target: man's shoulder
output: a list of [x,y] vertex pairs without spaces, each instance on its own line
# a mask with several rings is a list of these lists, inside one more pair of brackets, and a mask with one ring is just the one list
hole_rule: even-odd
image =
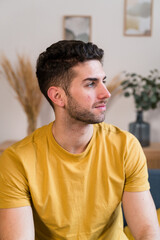
[[51,131],[52,125],[52,123],[45,125],[37,129],[32,133],[28,136],[19,141],[18,141],[5,150],[5,152],[14,152],[18,154],[19,153],[23,152],[24,155],[28,152],[33,150],[35,146],[41,145],[45,144],[44,143],[47,139],[48,138]]
[[96,131],[101,137],[106,139],[107,141],[108,142],[115,143],[115,141],[122,142],[120,143],[130,144],[132,142],[138,142],[138,141],[134,135],[129,132],[118,127],[114,125],[103,122],[98,124],[97,125],[96,123],[94,127]]
[[95,125],[95,129],[96,127],[97,131],[101,131],[107,134],[120,134],[129,135],[133,135],[131,134],[127,131],[120,128],[114,125],[103,122],[102,123],[96,124]]

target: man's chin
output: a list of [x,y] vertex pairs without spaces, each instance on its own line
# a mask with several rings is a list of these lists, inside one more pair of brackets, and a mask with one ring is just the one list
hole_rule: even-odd
[[97,124],[103,122],[105,119],[105,114],[103,117],[99,118],[92,119],[89,121],[87,122],[90,124]]

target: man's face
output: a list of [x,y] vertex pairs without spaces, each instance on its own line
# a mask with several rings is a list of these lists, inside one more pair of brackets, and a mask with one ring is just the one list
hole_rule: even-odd
[[66,109],[68,113],[71,118],[89,124],[99,123],[104,121],[105,117],[107,99],[111,96],[109,92],[106,87],[106,76],[100,62],[96,60],[91,60],[83,63],[79,63],[79,64],[72,68],[75,74],[75,76],[72,81],[69,90],[69,94],[67,94],[67,98]]

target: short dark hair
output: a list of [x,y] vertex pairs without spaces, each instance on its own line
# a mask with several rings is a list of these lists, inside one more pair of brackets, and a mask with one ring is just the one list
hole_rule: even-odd
[[36,72],[40,89],[41,91],[53,107],[52,101],[49,98],[47,94],[49,87],[54,86],[59,86],[63,88],[66,93],[67,93],[69,87],[72,79],[73,73],[71,68],[81,62],[84,62],[90,60],[98,60],[102,63],[104,51],[91,42],[85,43],[83,41],[69,40],[62,40],[55,43],[46,49],[46,51],[41,53],[37,61]]

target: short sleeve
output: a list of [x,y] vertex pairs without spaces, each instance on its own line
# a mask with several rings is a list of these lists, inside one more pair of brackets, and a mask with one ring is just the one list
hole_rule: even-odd
[[25,175],[25,171],[22,163],[12,147],[9,147],[0,157],[0,208],[12,208],[26,206],[30,205],[30,196],[28,187],[28,183],[27,179]]
[[148,180],[148,172],[146,158],[144,154],[143,150],[137,138],[136,138],[131,134],[129,132],[126,146],[125,161],[125,182],[124,191],[134,192],[137,191],[145,191],[150,189],[150,186]]

